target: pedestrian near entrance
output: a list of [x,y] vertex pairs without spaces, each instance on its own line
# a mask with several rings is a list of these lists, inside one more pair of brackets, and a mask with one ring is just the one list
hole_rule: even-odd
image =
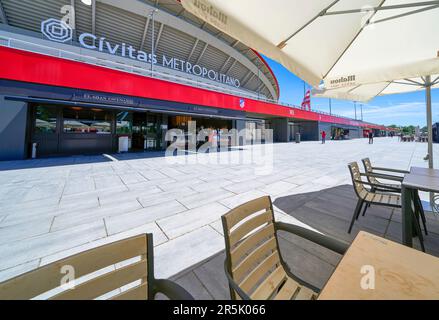
[[369,139],[369,144],[373,144],[373,140],[374,136],[372,131],[370,131],[368,135]]
[[326,137],[326,133],[324,130],[321,132],[322,140],[322,144],[325,144]]

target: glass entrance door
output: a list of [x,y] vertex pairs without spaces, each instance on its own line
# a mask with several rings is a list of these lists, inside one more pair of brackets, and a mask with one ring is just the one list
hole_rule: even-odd
[[135,112],[137,113],[133,113],[133,118],[132,139],[132,149],[137,151],[146,149],[145,139],[146,131],[146,113],[144,112]]
[[163,139],[162,119],[162,115],[143,112],[139,112],[137,113],[133,113],[133,133],[132,137],[134,150],[144,150],[151,151],[160,150],[163,148],[162,137]]
[[161,117],[163,116],[156,114],[149,114],[148,112],[147,116],[146,129],[145,127],[146,135],[146,142],[147,150],[158,150],[162,149],[162,132],[161,123],[162,125]]

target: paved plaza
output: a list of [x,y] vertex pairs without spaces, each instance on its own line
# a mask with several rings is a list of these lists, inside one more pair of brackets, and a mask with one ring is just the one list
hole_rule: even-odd
[[[258,157],[251,163],[217,161],[219,157],[229,154],[244,156],[251,153],[259,155],[263,146],[246,146],[239,150],[208,155],[201,159],[195,154],[179,156],[168,159],[159,154],[153,156],[144,153],[106,156],[85,156],[5,162],[0,162],[0,276],[0,281],[78,252],[137,234],[148,232],[154,234],[156,277],[171,277],[219,253],[224,247],[220,217],[230,209],[242,203],[261,196],[270,195],[275,200],[285,197],[313,192],[348,184],[350,180],[347,163],[369,157],[375,165],[407,169],[411,166],[427,167],[427,162],[423,160],[428,145],[424,143],[402,143],[396,138],[377,138],[372,146],[364,139],[341,141],[329,141],[324,145],[316,142],[273,144],[265,152],[263,164]],[[276,219],[299,224],[304,223],[276,208]],[[435,166],[439,164],[439,152],[435,152]]]

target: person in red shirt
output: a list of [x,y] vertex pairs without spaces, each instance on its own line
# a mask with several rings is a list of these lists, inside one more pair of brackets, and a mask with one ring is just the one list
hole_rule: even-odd
[[326,133],[324,130],[321,132],[322,140],[322,144],[325,144],[326,137]]

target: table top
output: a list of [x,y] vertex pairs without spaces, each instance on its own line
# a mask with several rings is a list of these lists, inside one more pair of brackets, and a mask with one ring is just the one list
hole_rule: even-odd
[[413,189],[417,189],[422,191],[433,192],[439,193],[439,176],[410,173],[405,175],[402,184],[405,187]]
[[437,177],[439,177],[439,170],[435,169],[424,168],[420,167],[411,167],[410,169],[410,173],[413,174],[430,176]]
[[[415,299],[439,299],[439,258],[435,257],[386,239],[362,231],[358,234],[320,294],[318,300],[381,300],[396,299],[400,300]],[[367,279],[372,279],[374,274],[375,289],[362,289]]]

